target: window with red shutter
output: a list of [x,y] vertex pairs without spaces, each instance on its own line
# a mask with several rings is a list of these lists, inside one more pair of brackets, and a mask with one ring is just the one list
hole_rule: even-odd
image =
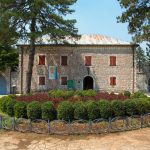
[[110,56],[110,66],[116,66],[116,56]]
[[67,85],[67,77],[63,76],[65,77],[61,77],[61,85]]
[[91,66],[92,64],[91,65],[92,57],[93,56],[85,56],[85,66]]
[[68,64],[68,56],[61,56],[61,66],[67,66]]
[[116,77],[110,77],[110,85],[114,86],[115,84],[116,86]]
[[39,55],[39,65],[45,65],[45,55]]
[[39,85],[45,85],[45,77],[39,77]]

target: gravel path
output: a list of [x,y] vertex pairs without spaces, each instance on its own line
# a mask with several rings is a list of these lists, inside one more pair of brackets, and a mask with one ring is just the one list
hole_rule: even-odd
[[93,135],[65,136],[57,136],[41,135],[32,133],[28,133],[8,132],[0,132],[0,150],[150,150],[150,128],[147,128],[143,129],[126,132],[109,134],[105,135]]

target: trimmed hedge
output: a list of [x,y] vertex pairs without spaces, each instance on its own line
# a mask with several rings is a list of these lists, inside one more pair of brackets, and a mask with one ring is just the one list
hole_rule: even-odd
[[14,106],[16,103],[16,101],[12,99],[11,99],[7,101],[6,106],[6,112],[9,116],[13,117],[14,115]]
[[49,119],[51,121],[56,119],[57,118],[56,115],[56,108],[55,110],[54,106],[52,102],[47,102],[43,103],[41,107],[42,111],[42,119],[47,119],[45,120]]
[[124,96],[129,97],[131,96],[131,92],[127,91],[124,91]]
[[111,107],[113,115],[114,116],[124,116],[125,114],[125,110],[124,103],[122,101],[114,100],[111,102]]
[[87,103],[86,101],[86,107],[88,114],[88,119],[90,120],[94,120],[98,118],[100,118],[98,104],[96,102],[92,101],[88,101]]
[[74,118],[78,120],[82,119],[86,120],[88,115],[87,112],[85,105],[83,102],[79,101],[80,102],[76,102],[74,105]]
[[38,101],[34,101],[32,102],[27,105],[27,114],[28,118],[33,119],[41,119],[41,106],[39,102]]
[[96,96],[97,92],[94,90],[77,90],[77,92],[76,90],[74,94],[82,97],[89,97]]
[[23,102],[17,102],[14,106],[14,113],[15,117],[20,118],[27,118],[27,103]]
[[111,105],[109,101],[105,100],[100,100],[98,103],[99,112],[101,117],[101,118],[108,119],[110,116],[111,118],[112,113],[111,109]]
[[143,93],[139,91],[137,92],[136,92],[131,95],[131,98],[135,99],[140,98],[147,98],[147,96]]
[[73,106],[70,102],[66,101],[61,102],[58,106],[57,111],[57,117],[58,119],[62,119],[68,121],[72,121],[74,118],[74,110]]

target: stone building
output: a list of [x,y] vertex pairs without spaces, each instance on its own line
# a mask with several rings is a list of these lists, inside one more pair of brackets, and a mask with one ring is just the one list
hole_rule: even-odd
[[[68,40],[69,44],[49,44],[45,38],[41,44],[36,45],[36,49],[34,63],[32,81],[31,87],[32,91],[46,91],[50,89],[91,89],[103,91],[114,92],[121,92],[127,90],[133,92],[136,90],[136,85],[135,50],[137,45],[126,42],[108,37],[99,35],[82,35],[80,39],[76,41]],[[20,64],[19,67],[18,90],[20,93],[24,93],[25,89],[26,81],[26,74],[28,63],[28,54],[29,44],[23,45],[18,45],[20,52],[19,60]]]

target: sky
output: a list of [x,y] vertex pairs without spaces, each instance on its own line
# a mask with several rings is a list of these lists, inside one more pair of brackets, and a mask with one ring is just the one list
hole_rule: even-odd
[[124,40],[122,41],[132,42],[132,37],[129,33],[128,35],[128,24],[118,23],[117,22],[117,16],[121,15],[123,11],[120,6],[118,1],[116,0],[77,0],[77,1],[73,6],[74,11],[75,9],[75,13],[72,14],[68,17],[74,19],[78,20],[77,21],[76,26],[78,28],[79,32],[79,34],[99,34],[108,36],[119,39]]

